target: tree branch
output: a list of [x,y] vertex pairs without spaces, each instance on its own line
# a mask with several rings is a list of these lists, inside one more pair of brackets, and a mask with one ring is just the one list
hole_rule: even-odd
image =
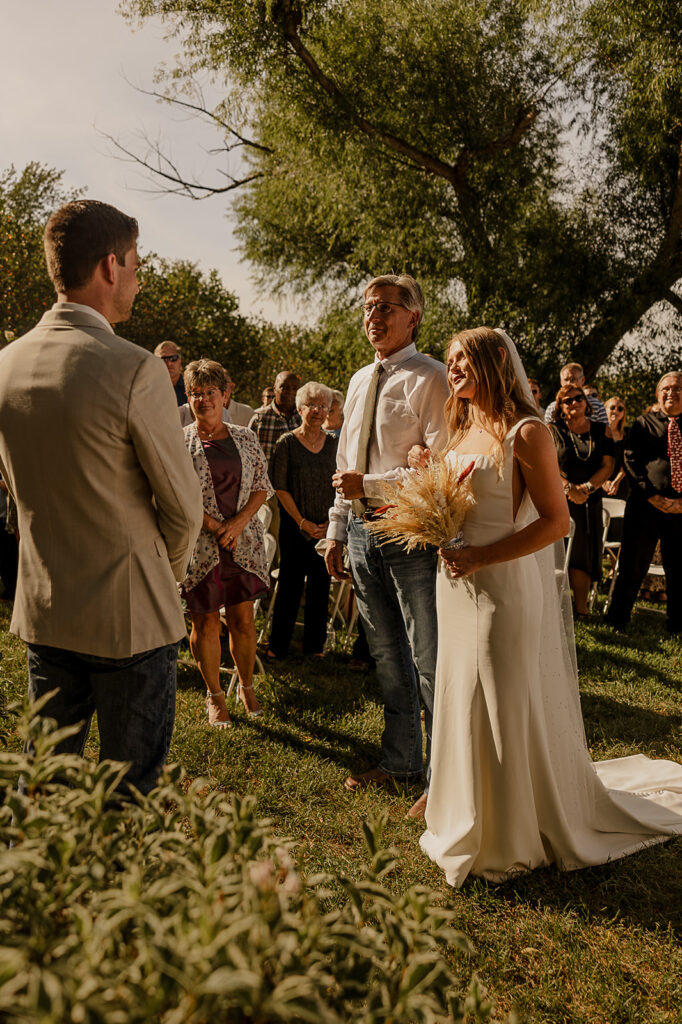
[[124,76],[125,81],[136,91],[144,95],[156,98],[168,104],[184,108],[207,118],[227,133],[233,136],[242,144],[266,153],[273,153],[272,149],[245,137],[206,106],[203,102],[203,96],[200,92],[201,103],[196,104],[153,90],[148,90],[136,85]]
[[657,268],[665,268],[671,261],[679,244],[682,231],[682,142],[678,150],[677,171],[667,230],[654,260],[653,266]]
[[155,158],[155,164],[148,158],[144,158],[126,148],[115,138],[109,134],[100,132],[103,138],[107,139],[119,152],[124,154],[128,161],[143,167],[156,177],[168,182],[176,187],[166,187],[162,190],[142,190],[160,194],[165,193],[184,195],[194,200],[200,200],[215,195],[226,193],[263,177],[263,172],[255,172],[240,178],[235,178],[225,172],[221,172],[228,179],[229,184],[221,186],[209,186],[185,179],[168,155],[162,152],[158,145],[144,139]]
[[664,299],[675,308],[678,313],[682,314],[682,297],[678,296],[672,289],[668,289],[663,296]]

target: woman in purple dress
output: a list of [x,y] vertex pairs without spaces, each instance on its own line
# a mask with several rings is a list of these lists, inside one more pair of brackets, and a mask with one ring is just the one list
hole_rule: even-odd
[[274,493],[267,475],[266,462],[256,436],[248,429],[223,422],[222,415],[228,380],[225,370],[215,361],[203,359],[189,363],[185,371],[184,382],[195,422],[185,428],[185,441],[201,483],[204,502],[203,526],[194,549],[182,590],[192,622],[190,648],[207,687],[206,703],[210,724],[224,729],[231,724],[219,679],[220,659],[220,609],[224,608],[231,652],[239,677],[239,696],[248,714],[256,717],[263,713],[252,685],[257,642],[252,601],[268,591],[269,579],[261,522],[256,513],[265,500]]

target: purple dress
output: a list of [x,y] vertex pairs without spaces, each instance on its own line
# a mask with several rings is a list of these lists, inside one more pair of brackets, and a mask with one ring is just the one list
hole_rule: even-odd
[[[206,614],[217,611],[223,606],[227,607],[258,598],[269,591],[267,586],[254,574],[240,567],[234,560],[232,553],[220,546],[219,551],[220,561],[195,587],[188,591],[183,587],[182,593],[190,613]],[[201,440],[208,463],[219,511],[226,520],[236,515],[241,476],[241,461],[233,438]]]

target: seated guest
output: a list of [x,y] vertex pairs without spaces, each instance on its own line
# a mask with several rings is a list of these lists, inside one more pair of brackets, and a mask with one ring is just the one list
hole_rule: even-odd
[[293,430],[301,424],[301,418],[296,409],[296,394],[301,381],[293,372],[283,371],[275,379],[275,395],[271,404],[266,408],[255,413],[248,426],[256,435],[266,458],[269,462],[278,440],[283,434]]
[[621,397],[615,396],[604,402],[612,438],[614,443],[614,456],[615,460],[614,471],[611,478],[602,485],[604,491],[608,496],[622,500],[626,500],[629,493],[629,486],[624,465],[624,451],[628,432],[626,428],[626,409],[624,401]]
[[[568,363],[561,368],[560,375],[560,382],[562,387],[571,385],[580,389],[582,393],[587,394],[584,390],[585,378],[582,366],[577,363]],[[586,395],[587,400],[592,411],[591,420],[607,424],[608,420],[603,403],[597,397],[590,397]],[[546,424],[555,422],[555,401],[546,408],[544,416]]]
[[325,644],[330,578],[323,559],[315,550],[316,543],[325,537],[328,525],[328,511],[335,498],[332,478],[336,465],[337,439],[322,428],[332,402],[332,391],[321,383],[309,382],[297,391],[296,403],[302,418],[301,426],[279,438],[271,463],[271,476],[281,507],[279,581],[267,656],[270,661],[285,656],[288,651],[306,578],[303,643],[303,654],[321,655]]
[[326,431],[332,434],[338,439],[340,435],[343,424],[343,418],[344,396],[342,392],[337,390],[332,390],[332,401],[330,410],[323,426]]
[[592,414],[582,389],[569,384],[559,389],[556,397],[553,430],[560,469],[571,518],[576,523],[569,565],[569,578],[578,617],[589,615],[587,603],[591,583],[601,579],[602,538],[603,534],[601,485],[612,475],[614,462],[612,441],[606,426],[591,419]]
[[190,647],[207,689],[206,703],[210,724],[224,729],[231,724],[219,679],[220,659],[220,610],[224,607],[231,652],[239,679],[239,696],[248,714],[254,717],[263,713],[253,687],[253,673],[256,651],[256,634],[252,601],[268,591],[269,577],[263,539],[263,528],[256,512],[272,492],[262,451],[251,430],[225,423],[222,418],[224,398],[228,387],[227,375],[219,362],[203,359],[189,364],[185,372],[185,383],[195,421],[185,429],[185,441],[201,483],[204,509],[203,524],[181,589],[192,621]]
[[176,397],[177,406],[183,406],[187,401],[184,382],[182,376],[182,365],[181,352],[178,346],[172,341],[164,341],[158,345],[154,350],[154,355],[162,359],[167,367]]
[[661,559],[666,578],[668,632],[675,634],[682,633],[682,470],[682,373],[672,372],[663,376],[657,386],[656,395],[658,411],[650,411],[639,417],[632,426],[626,442],[624,460],[631,487],[625,511],[619,569],[607,620],[614,628],[623,629],[629,622],[638,591],[653,558],[656,544],[660,539]]

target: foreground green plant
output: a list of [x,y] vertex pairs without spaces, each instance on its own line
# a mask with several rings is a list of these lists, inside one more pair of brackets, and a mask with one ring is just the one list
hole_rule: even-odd
[[[397,897],[382,883],[395,864],[395,850],[381,848],[382,818],[363,827],[370,860],[357,881],[339,873],[304,878],[295,866],[290,843],[276,838],[268,821],[254,817],[254,800],[207,790],[205,779],[186,784],[181,768],[170,768],[155,793],[121,805],[115,791],[126,767],[109,761],[97,765],[74,756],[54,755],[54,747],[61,734],[35,716],[21,720],[23,738],[31,738],[36,754],[0,753],[0,790],[5,791],[0,817],[0,1019],[18,1022],[131,1024],[156,1020],[171,1024],[214,1022],[427,1022],[447,1018],[456,1022],[486,1020],[492,1011],[475,980],[464,997],[439,950],[449,944],[469,953],[469,941],[453,927],[454,912],[435,905],[431,890],[418,885]],[[346,901],[330,910],[329,895],[342,889]]]

